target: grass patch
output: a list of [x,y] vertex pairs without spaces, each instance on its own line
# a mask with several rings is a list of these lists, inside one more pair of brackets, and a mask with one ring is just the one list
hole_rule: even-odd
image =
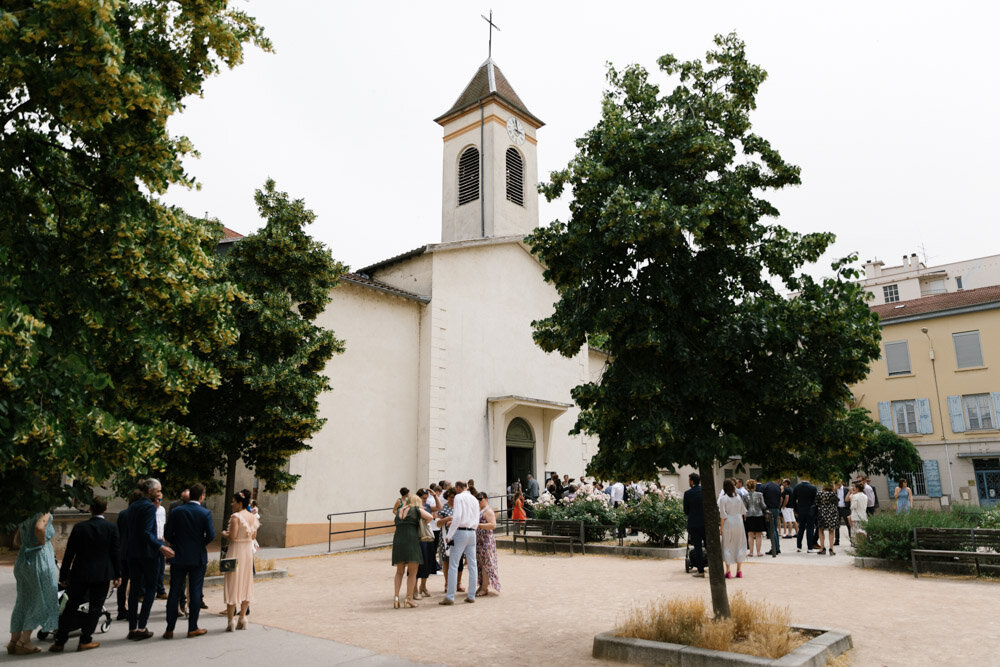
[[727,651],[767,658],[780,658],[808,641],[810,637],[790,629],[790,613],[786,607],[776,607],[760,601],[751,601],[742,593],[736,593],[730,600],[731,618],[718,620],[712,618],[704,600],[698,597],[668,599],[662,598],[633,608],[625,614],[615,631],[617,636],[693,646],[712,650]]
[[[275,565],[275,559],[262,559],[254,557],[254,566],[257,573],[273,570]],[[206,576],[218,576],[221,574],[220,569],[220,565],[218,560],[211,560],[207,562],[206,572]],[[242,567],[242,562],[239,566]]]

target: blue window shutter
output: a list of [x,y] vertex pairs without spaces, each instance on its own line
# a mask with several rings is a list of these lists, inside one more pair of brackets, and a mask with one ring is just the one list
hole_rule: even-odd
[[992,423],[994,428],[1000,428],[1000,392],[992,392],[993,412],[993,419]]
[[930,497],[938,498],[942,496],[941,478],[940,477],[938,460],[927,460],[923,462],[924,474],[927,492]]
[[891,430],[893,430],[893,427],[890,402],[886,401],[878,402],[878,408],[879,420],[881,424]]
[[934,432],[931,418],[930,403],[929,398],[920,398],[916,400],[916,405],[918,420],[918,431],[922,434],[931,434]]
[[887,486],[888,490],[888,501],[890,504],[894,502],[894,498],[895,490],[898,485],[897,480],[890,476],[886,475]]
[[954,433],[958,433],[965,432],[965,422],[961,396],[957,395],[952,395],[947,397],[948,407],[951,424],[951,428]]

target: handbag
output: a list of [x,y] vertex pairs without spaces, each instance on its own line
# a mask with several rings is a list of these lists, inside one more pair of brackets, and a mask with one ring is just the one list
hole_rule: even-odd
[[220,572],[223,573],[236,572],[238,568],[238,558],[221,558],[220,561]]
[[433,532],[430,527],[428,521],[421,519],[419,525],[419,538],[421,542],[433,542],[434,540]]

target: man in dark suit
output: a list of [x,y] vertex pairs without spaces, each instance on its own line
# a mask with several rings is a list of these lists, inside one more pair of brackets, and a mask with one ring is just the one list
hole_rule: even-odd
[[691,562],[698,569],[694,577],[704,578],[705,559],[703,553],[705,542],[705,523],[700,475],[693,471],[689,476],[689,489],[683,494],[683,510],[687,517],[687,527],[689,538],[689,544],[692,548],[691,557]]
[[58,580],[68,589],[68,600],[59,620],[59,625],[50,652],[62,652],[80,605],[87,601],[89,609],[82,623],[78,652],[96,648],[101,644],[93,641],[93,636],[108,590],[109,581],[113,581],[115,586],[120,585],[119,536],[116,526],[104,519],[103,515],[108,506],[106,500],[95,497],[90,507],[92,518],[74,526],[68,540]]
[[[142,640],[153,636],[146,626],[156,594],[156,580],[159,567],[159,554],[163,554],[165,558],[173,558],[174,551],[157,538],[156,519],[156,507],[153,500],[161,490],[161,483],[153,478],[141,481],[138,488],[144,496],[129,506],[126,525],[127,531],[127,547],[129,572],[132,582],[128,597],[128,616],[129,628],[128,639]],[[137,606],[139,597],[143,598],[141,610]]]
[[[116,522],[119,535],[121,571],[120,571],[121,581],[117,589],[117,613],[116,620],[127,620],[127,593],[129,580],[127,547],[128,543],[127,523],[128,519],[128,507],[119,513]],[[129,505],[142,498],[142,493],[137,489],[132,492],[129,501]]]
[[816,530],[816,504],[817,488],[806,480],[801,480],[793,489],[792,498],[798,517],[798,530],[796,536],[797,551],[801,552],[803,533],[806,537],[807,553],[818,548]]
[[778,530],[778,522],[781,511],[781,487],[776,480],[772,480],[759,489],[765,501],[768,531],[768,536],[771,543],[771,548],[768,553],[775,558],[780,552],[780,536]]
[[167,629],[162,637],[172,639],[178,615],[179,604],[188,578],[190,581],[190,612],[188,618],[188,637],[196,637],[206,633],[205,629],[198,628],[198,620],[201,608],[203,584],[207,562],[206,547],[215,537],[211,511],[202,506],[205,496],[205,488],[200,483],[190,486],[190,501],[171,509],[165,529],[165,538],[174,547],[175,555],[170,564],[170,585],[167,603]]

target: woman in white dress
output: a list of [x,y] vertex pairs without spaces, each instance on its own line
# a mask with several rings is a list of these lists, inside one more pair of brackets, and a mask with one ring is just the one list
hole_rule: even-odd
[[850,516],[851,528],[856,540],[859,534],[865,534],[865,524],[868,518],[867,511],[868,498],[864,491],[864,483],[855,482],[854,486],[855,492],[850,498],[850,508],[851,512]]
[[740,496],[736,494],[735,483],[730,479],[726,479],[723,484],[723,495],[718,502],[720,513],[720,527],[722,556],[726,569],[726,578],[732,578],[730,569],[732,564],[736,564],[737,569],[736,578],[742,578],[741,566],[747,556],[747,538],[743,523],[743,516],[746,512],[746,508]]

